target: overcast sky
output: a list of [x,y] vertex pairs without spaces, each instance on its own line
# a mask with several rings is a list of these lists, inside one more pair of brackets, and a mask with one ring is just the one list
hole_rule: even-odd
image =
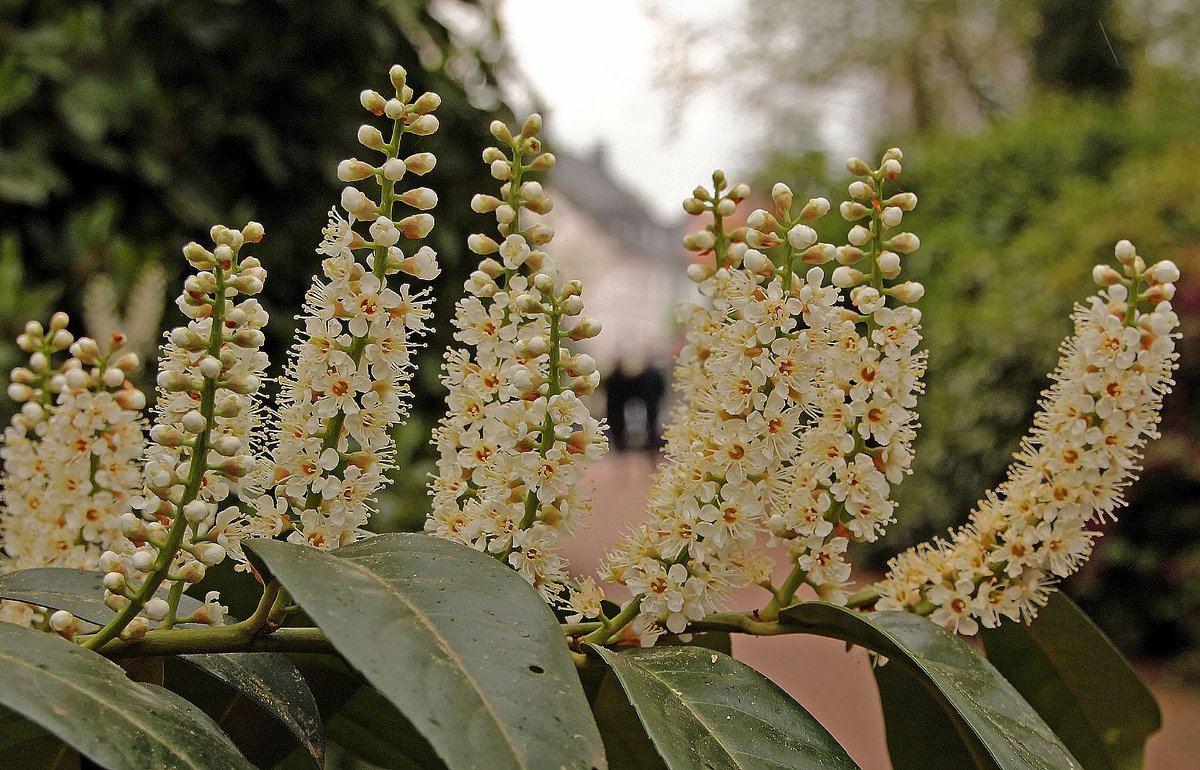
[[[679,133],[670,132],[672,101],[654,76],[656,51],[661,49],[665,32],[649,12],[647,0],[503,0],[502,16],[516,60],[544,101],[546,134],[565,149],[584,154],[602,143],[608,151],[612,172],[643,196],[653,216],[668,221],[681,218],[681,202],[699,184],[707,183],[715,167],[737,176],[739,152],[753,148],[754,136],[740,135],[731,116],[720,113],[714,93],[691,98],[679,122]],[[719,20],[735,12],[741,0],[688,0],[684,2],[658,4],[659,15],[686,14],[690,19]]]

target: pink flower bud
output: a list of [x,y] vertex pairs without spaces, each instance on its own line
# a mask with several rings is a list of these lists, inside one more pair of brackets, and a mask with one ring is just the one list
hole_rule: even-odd
[[353,182],[365,179],[374,173],[374,169],[367,163],[354,159],[348,159],[340,162],[337,169],[338,178],[342,181],[347,182]]
[[828,200],[822,197],[817,197],[809,200],[802,210],[799,218],[803,221],[813,221],[825,215],[830,210],[830,204]]
[[413,105],[414,111],[420,115],[424,115],[433,111],[441,104],[441,98],[437,93],[431,92],[426,92],[419,97]]
[[420,239],[426,237],[432,229],[434,225],[434,220],[433,216],[426,214],[416,214],[400,220],[397,225],[401,233],[405,238],[412,239]]
[[917,250],[920,246],[920,240],[915,234],[908,232],[903,232],[894,236],[884,243],[890,249],[903,254],[908,254]]
[[922,298],[925,291],[924,287],[920,282],[910,281],[891,287],[892,294],[900,301],[906,304],[916,302]]

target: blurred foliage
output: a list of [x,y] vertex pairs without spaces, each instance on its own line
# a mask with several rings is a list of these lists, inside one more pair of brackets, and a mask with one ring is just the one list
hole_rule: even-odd
[[[493,3],[486,0],[321,0],[134,0],[122,3],[3,0],[0,6],[0,365],[16,363],[12,341],[25,321],[63,308],[79,323],[82,288],[93,274],[109,273],[123,297],[144,261],[160,261],[168,271],[168,303],[173,299],[186,266],[178,251],[189,240],[205,241],[212,223],[239,227],[251,218],[263,223],[268,236],[254,250],[270,274],[262,301],[271,313],[267,347],[277,369],[283,365],[300,299],[320,264],[314,249],[343,185],[336,179],[336,163],[363,151],[354,136],[366,116],[357,97],[363,88],[385,88],[390,64],[403,63],[413,89],[439,92],[441,130],[420,144],[439,158],[426,183],[442,194],[432,241],[445,270],[435,289],[439,313],[451,307],[474,260],[465,257],[464,241],[478,216],[468,209],[472,192],[492,183],[480,158],[492,112],[501,111],[494,72],[504,59]],[[414,386],[421,426],[445,407],[436,375],[450,329],[441,322],[441,337],[430,342]],[[407,454],[419,466],[427,441],[407,441]],[[182,317],[171,306],[167,318],[172,325]]]

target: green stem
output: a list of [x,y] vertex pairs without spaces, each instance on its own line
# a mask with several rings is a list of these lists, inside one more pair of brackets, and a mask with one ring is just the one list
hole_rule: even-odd
[[110,659],[208,653],[237,652],[301,652],[335,654],[337,650],[319,628],[282,628],[266,635],[257,635],[236,624],[231,626],[220,626],[198,629],[175,629],[168,631],[151,631],[140,639],[129,641],[112,641],[100,652]]
[[584,643],[606,644],[636,616],[639,610],[644,594],[639,594],[632,599],[614,618],[602,620],[600,627],[589,633],[580,640]]
[[772,598],[765,607],[757,612],[758,619],[771,622],[777,621],[780,611],[792,603],[796,592],[807,578],[807,572],[796,563],[780,588],[774,592]]

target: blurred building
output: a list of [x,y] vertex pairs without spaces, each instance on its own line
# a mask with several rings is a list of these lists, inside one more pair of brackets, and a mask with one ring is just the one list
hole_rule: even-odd
[[557,163],[546,185],[556,205],[549,218],[556,232],[552,248],[554,256],[568,273],[584,281],[585,314],[596,318],[603,323],[603,334],[581,345],[597,361],[604,375],[621,367],[633,373],[651,365],[668,372],[679,342],[674,310],[681,298],[695,295],[685,273],[687,254],[680,244],[686,217],[681,211],[677,225],[665,225],[652,219],[638,197],[611,176],[603,146],[584,156],[556,152]]

